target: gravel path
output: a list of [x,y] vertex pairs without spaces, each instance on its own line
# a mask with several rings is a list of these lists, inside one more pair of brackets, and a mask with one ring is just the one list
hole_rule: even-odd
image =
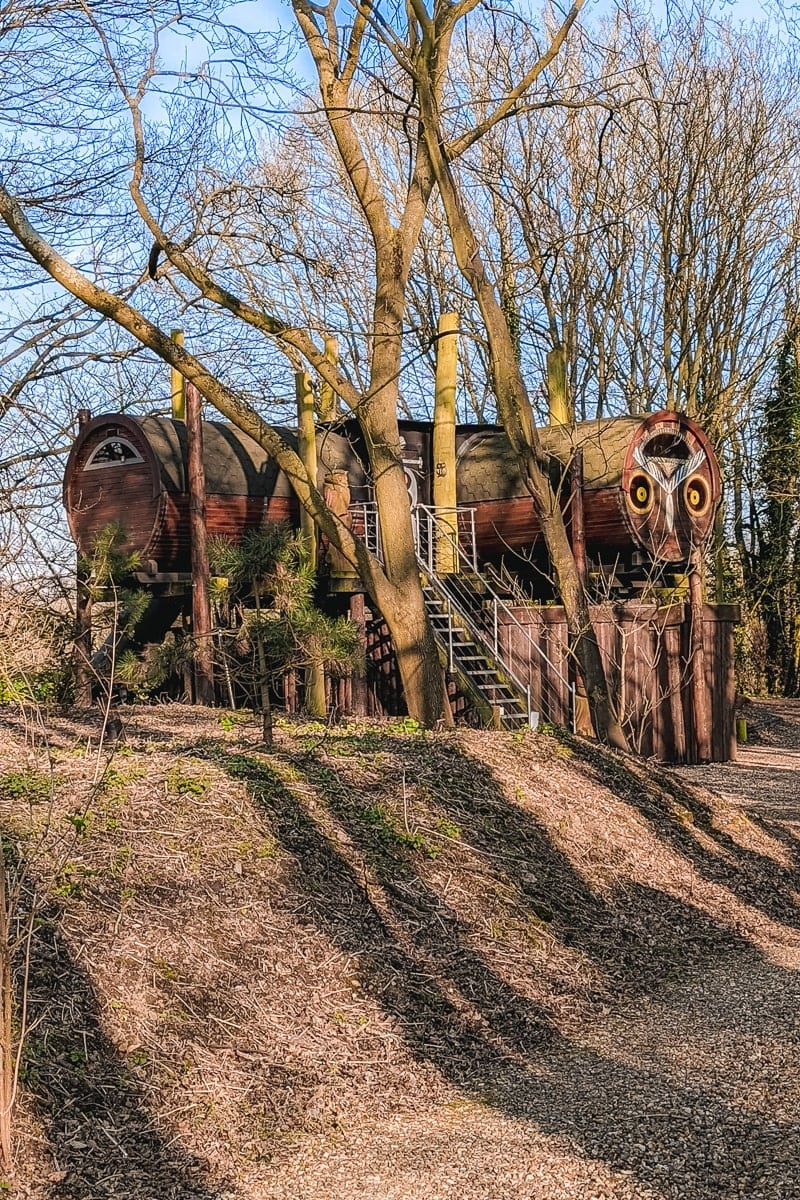
[[800,973],[767,964],[733,961],[637,1006],[608,1013],[585,1035],[524,1065],[524,1075],[485,1103],[457,1102],[344,1132],[339,1139],[308,1138],[263,1194],[273,1200],[537,1200],[795,1200],[800,1194],[800,1084],[796,1014],[800,1000]]
[[752,700],[744,713],[748,722],[748,743],[738,748],[737,762],[678,768],[677,773],[684,779],[703,786],[757,814],[791,823],[800,823],[800,700]]

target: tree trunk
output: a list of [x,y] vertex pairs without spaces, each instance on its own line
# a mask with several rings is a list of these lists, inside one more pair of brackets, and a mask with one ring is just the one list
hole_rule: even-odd
[[199,390],[192,384],[186,384],[186,408],[187,464],[192,577],[192,624],[195,643],[195,699],[198,704],[211,707],[214,703],[213,652],[209,587],[210,572],[207,546],[205,473],[203,456],[202,409]]
[[440,723],[453,725],[449,704],[444,694],[444,678],[436,646],[424,606],[416,606],[417,588],[410,586],[404,590],[397,586],[395,608],[385,604],[381,611],[391,634],[409,715],[425,727],[430,728]]
[[430,88],[431,67],[427,63],[417,74],[421,112],[429,152],[441,195],[459,269],[476,298],[487,333],[493,381],[499,416],[521,465],[524,478],[533,501],[550,557],[588,698],[594,731],[598,738],[620,749],[627,749],[627,741],[612,706],[598,644],[591,626],[587,597],[571,549],[564,519],[549,479],[547,461],[541,449],[529,399],[516,357],[513,339],[495,289],[486,272],[477,239],[445,153],[438,114]]
[[11,1113],[14,1085],[13,1006],[13,987],[9,919],[9,899],[5,863],[0,845],[0,1167],[7,1178],[13,1172],[12,1127]]

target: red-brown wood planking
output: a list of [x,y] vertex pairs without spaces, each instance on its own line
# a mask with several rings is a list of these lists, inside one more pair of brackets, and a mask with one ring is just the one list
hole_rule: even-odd
[[[688,549],[708,536],[719,497],[719,472],[708,440],[688,417],[671,413],[586,422],[570,427],[548,427],[539,434],[551,463],[554,482],[563,481],[578,449],[583,459],[584,542],[595,550],[617,552],[645,548],[660,562],[684,562]],[[127,546],[165,572],[184,570],[188,564],[186,438],[182,423],[160,418],[110,415],[88,422],[81,430],[67,464],[63,494],[73,535],[82,553],[88,553],[97,534],[111,522],[125,527]],[[457,472],[458,504],[474,511],[478,555],[487,560],[509,551],[536,552],[541,530],[516,457],[505,433],[497,427],[459,427]],[[245,531],[271,523],[297,520],[297,502],[287,477],[257,442],[232,426],[216,422],[203,422],[203,434],[209,533],[239,539]],[[367,499],[370,494],[364,460],[363,438],[354,420],[335,428],[318,428],[319,487],[331,471],[346,470],[353,500]],[[400,454],[412,489],[421,501],[427,496],[431,470],[430,425],[401,421]],[[702,511],[688,512],[684,492],[691,483],[703,503]],[[630,491],[634,483],[650,499],[637,510]],[[689,468],[697,451],[702,465]],[[637,451],[650,446],[650,460]],[[282,431],[291,444],[295,434]]]

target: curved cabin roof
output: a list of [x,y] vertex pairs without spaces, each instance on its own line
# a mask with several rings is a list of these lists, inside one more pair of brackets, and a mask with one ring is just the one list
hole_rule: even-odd
[[[76,439],[65,473],[65,500],[67,482],[74,474],[92,470],[92,460],[104,459],[102,465],[123,467],[133,460],[133,454],[125,456],[125,451],[105,449],[123,443],[132,445],[134,453],[140,454],[143,449],[136,434],[140,430],[157,463],[163,488],[170,493],[184,493],[187,489],[186,467],[187,461],[186,427],[183,422],[157,416],[133,417],[121,414],[105,414],[90,420]],[[209,494],[288,498],[294,495],[289,482],[276,463],[254,439],[234,426],[223,422],[204,420],[202,425],[206,490]],[[324,483],[324,476],[332,470],[345,469],[349,471],[352,485],[364,484],[363,469],[347,439],[330,430],[320,430],[318,436],[319,484]],[[297,449],[297,432],[279,427],[279,432],[290,447]]]
[[[279,468],[256,441],[235,427],[221,422],[203,420],[202,426],[206,493],[225,495],[260,496],[291,496],[291,490],[288,481]],[[186,466],[187,458],[186,428],[183,422],[149,416],[137,420],[158,461],[163,484],[168,491],[182,493],[187,490]],[[296,445],[296,437],[283,429],[281,434]]]
[[[291,498],[294,494],[288,479],[277,464],[255,440],[234,426],[223,422],[203,420],[204,462],[207,494],[244,495],[251,497]],[[187,455],[185,423],[157,417],[144,417],[138,421],[159,462],[164,486],[171,492],[187,491],[186,469]],[[319,430],[317,438],[317,448],[319,467],[318,486],[322,486],[326,475],[332,470],[344,469],[349,471],[352,485],[364,484],[364,472],[349,442],[340,435],[328,430]],[[279,426],[280,435],[292,449],[297,450],[297,431]]]
[[[622,417],[590,421],[568,426],[556,425],[541,427],[538,432],[542,448],[566,469],[579,447],[583,452],[583,486],[585,491],[620,486],[628,447],[643,420],[639,417]],[[459,446],[457,466],[459,495],[459,503],[474,503],[488,498],[499,499],[528,496],[528,491],[521,476],[518,459],[504,430],[496,428],[474,433]]]

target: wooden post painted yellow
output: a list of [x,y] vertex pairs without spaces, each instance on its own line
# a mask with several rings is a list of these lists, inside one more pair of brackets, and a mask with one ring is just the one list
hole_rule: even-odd
[[442,532],[436,539],[435,554],[436,569],[441,573],[456,573],[458,569],[458,533],[456,483],[456,441],[455,436],[458,345],[458,314],[446,313],[439,318],[436,364],[433,436],[433,503],[437,511],[437,526]]
[[[320,421],[329,422],[335,421],[339,414],[338,397],[331,386],[323,381],[320,386]],[[332,335],[324,338],[325,358],[335,366],[338,362],[338,339]]]
[[[185,422],[186,411],[185,402],[185,382],[183,376],[173,367],[171,371],[171,408],[173,420]],[[180,329],[172,329],[171,334],[171,340],[180,347],[184,347],[184,332]]]
[[[314,414],[314,398],[310,377],[304,372],[296,372],[295,382],[298,422],[298,448],[300,457],[313,484],[317,486],[317,459]],[[311,716],[324,717],[326,713],[325,677],[321,664],[313,661],[305,671],[306,690],[305,707]],[[317,532],[313,519],[301,505],[300,512],[301,529],[312,568],[316,571],[317,561]]]
[[[298,446],[299,454],[313,485],[317,486],[317,460],[314,415],[314,398],[310,377],[304,372],[296,372],[295,379],[298,425]],[[317,537],[315,524],[309,513],[301,505],[300,512],[300,526],[312,568],[316,571],[317,559]]]
[[568,425],[574,423],[574,416],[568,398],[566,372],[566,355],[562,346],[547,352],[547,384],[549,408],[549,419],[551,425]]

